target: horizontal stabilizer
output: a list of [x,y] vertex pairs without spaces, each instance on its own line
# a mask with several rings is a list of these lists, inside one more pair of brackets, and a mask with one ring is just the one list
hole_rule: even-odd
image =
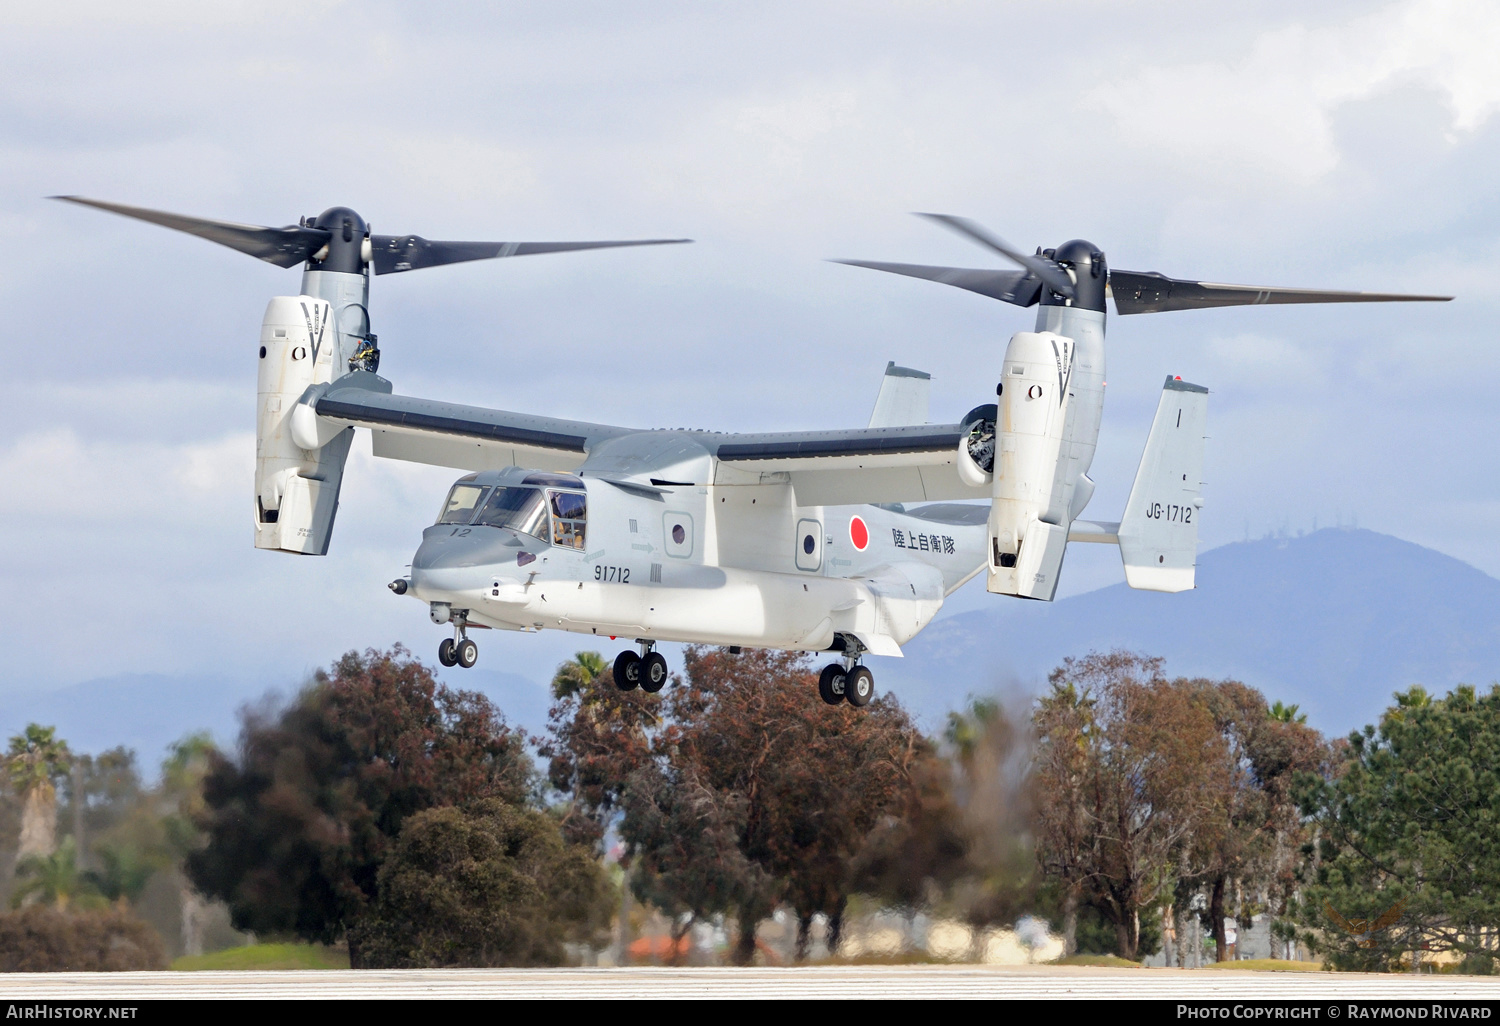
[[1110,544],[1115,545],[1119,543],[1119,523],[1074,520],[1070,525],[1068,537],[1069,542]]
[[1168,377],[1133,486],[1117,534],[1128,585],[1133,588],[1166,592],[1186,591],[1194,587],[1205,435],[1207,388]]

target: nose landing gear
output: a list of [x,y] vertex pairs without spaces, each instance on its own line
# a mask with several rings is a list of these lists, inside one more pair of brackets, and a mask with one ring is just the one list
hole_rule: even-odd
[[466,669],[473,667],[477,661],[477,644],[466,636],[466,619],[460,611],[454,610],[450,617],[455,626],[455,638],[445,639],[438,645],[438,661],[447,668],[456,665]]
[[622,691],[634,690],[638,687],[648,693],[657,693],[665,686],[668,675],[668,665],[664,657],[654,650],[654,642],[644,639],[637,639],[641,649],[639,654],[629,650],[621,652],[614,662],[613,674],[616,685]]

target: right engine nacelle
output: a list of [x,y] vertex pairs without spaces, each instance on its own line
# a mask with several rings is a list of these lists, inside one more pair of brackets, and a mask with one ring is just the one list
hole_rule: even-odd
[[352,438],[352,428],[341,431],[316,450],[303,449],[294,438],[293,412],[310,388],[333,381],[336,359],[336,332],[331,324],[331,304],[308,296],[272,298],[265,314],[260,338],[257,413],[256,504],[256,547],[305,554],[326,555],[337,506],[342,472]]
[[1067,435],[1074,350],[1074,340],[1051,332],[1022,332],[1014,335],[1007,348],[999,390],[992,505],[989,521],[989,562],[987,588],[991,592],[1047,599],[1053,596],[1066,542],[1073,481],[1068,473]]

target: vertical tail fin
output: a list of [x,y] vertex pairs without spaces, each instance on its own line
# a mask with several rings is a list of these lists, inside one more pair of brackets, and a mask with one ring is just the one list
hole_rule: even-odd
[[927,424],[929,416],[930,388],[930,373],[897,366],[891,360],[887,366],[868,426],[873,428]]
[[1205,436],[1207,388],[1168,377],[1117,536],[1128,583],[1133,588],[1174,593],[1194,588]]

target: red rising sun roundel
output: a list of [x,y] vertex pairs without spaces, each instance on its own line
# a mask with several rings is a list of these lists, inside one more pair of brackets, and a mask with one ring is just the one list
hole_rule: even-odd
[[869,529],[861,517],[855,516],[850,519],[849,532],[851,541],[856,550],[864,551],[869,543]]

